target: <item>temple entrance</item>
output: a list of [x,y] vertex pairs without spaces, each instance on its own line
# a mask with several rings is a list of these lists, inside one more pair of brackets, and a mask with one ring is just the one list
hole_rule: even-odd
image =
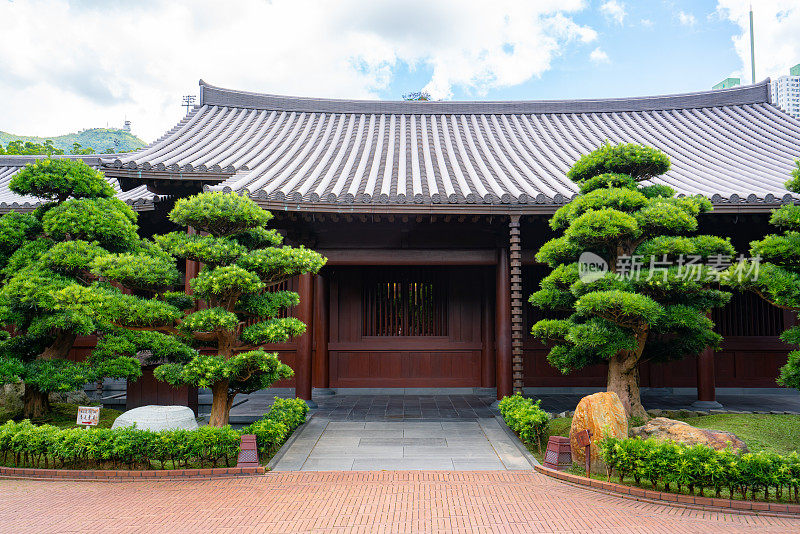
[[330,388],[482,387],[482,359],[494,355],[484,346],[492,340],[482,327],[483,323],[492,324],[490,317],[483,316],[491,311],[484,304],[487,285],[493,270],[482,267],[339,267],[330,272]]

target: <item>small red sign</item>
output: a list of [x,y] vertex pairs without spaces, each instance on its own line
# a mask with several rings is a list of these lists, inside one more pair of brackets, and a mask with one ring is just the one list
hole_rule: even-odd
[[76,424],[80,425],[95,426],[99,423],[100,413],[100,407],[89,407],[79,406],[77,414],[77,419]]

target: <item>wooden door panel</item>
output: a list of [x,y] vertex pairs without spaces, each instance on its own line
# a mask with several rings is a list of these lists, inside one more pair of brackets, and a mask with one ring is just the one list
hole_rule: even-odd
[[347,352],[337,351],[331,353],[331,387],[480,387],[480,351],[456,352],[404,352]]

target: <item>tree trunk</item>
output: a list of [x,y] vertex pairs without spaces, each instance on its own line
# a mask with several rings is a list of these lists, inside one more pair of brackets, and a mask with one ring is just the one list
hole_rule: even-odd
[[27,419],[41,418],[50,412],[50,406],[47,392],[42,392],[32,386],[26,385],[24,395],[24,403],[23,416]]
[[227,425],[229,421],[230,408],[232,403],[228,391],[229,381],[225,380],[214,384],[212,388],[212,405],[209,426],[221,427]]
[[45,348],[42,354],[36,359],[47,360],[58,359],[65,358],[71,349],[77,337],[76,334],[60,332],[56,337],[52,344]]
[[610,359],[608,364],[607,391],[614,391],[619,397],[629,418],[633,416],[647,420],[648,416],[641,402],[639,387],[639,381],[638,358],[636,354],[623,352]]

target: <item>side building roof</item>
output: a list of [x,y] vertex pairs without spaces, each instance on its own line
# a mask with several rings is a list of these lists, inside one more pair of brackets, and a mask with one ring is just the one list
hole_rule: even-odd
[[[10,211],[31,211],[41,204],[41,200],[35,197],[19,195],[9,189],[9,184],[13,176],[26,165],[46,156],[18,156],[0,155],[0,213],[6,213]],[[116,178],[106,176],[106,181],[114,188],[117,197],[127,203],[136,211],[148,211],[153,209],[156,196],[147,190],[146,185],[139,186],[129,191],[122,191]],[[80,159],[94,168],[100,169],[100,159],[99,155],[81,156],[50,156],[56,158]]]
[[754,85],[697,93],[636,98],[589,100],[483,102],[397,102],[289,97],[222,89],[200,82],[201,102],[187,117],[155,143],[135,153],[101,157],[104,172],[135,185],[146,179],[179,182],[199,181],[207,187],[249,195],[270,209],[321,211],[548,212],[572,198],[578,187],[566,178],[567,169],[580,157],[604,143],[636,142],[662,149],[672,160],[672,169],[656,181],[672,186],[681,194],[704,194],[721,208],[766,208],[795,199],[784,187],[800,151],[800,122],[771,105],[768,80]]

